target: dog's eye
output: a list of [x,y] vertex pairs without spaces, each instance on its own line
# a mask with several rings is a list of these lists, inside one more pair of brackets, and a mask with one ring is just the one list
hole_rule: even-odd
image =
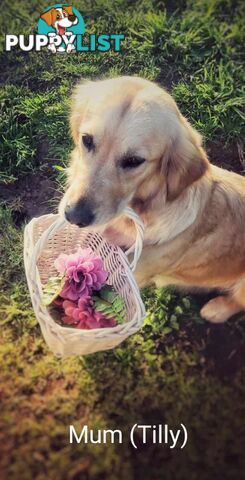
[[122,160],[121,165],[122,168],[124,169],[128,169],[135,168],[139,166],[145,162],[145,159],[141,157],[136,156],[132,156],[130,157],[126,157]]
[[82,135],[82,140],[83,144],[88,151],[90,151],[95,148],[94,147],[93,136],[89,134],[86,134]]
[[61,19],[61,18],[60,14],[57,14],[56,18],[57,20]]
[[68,17],[68,15],[65,11],[64,13],[64,17]]

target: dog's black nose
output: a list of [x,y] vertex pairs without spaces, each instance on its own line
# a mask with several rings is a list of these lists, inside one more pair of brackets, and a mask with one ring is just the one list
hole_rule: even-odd
[[73,22],[76,20],[76,16],[72,14],[68,16],[68,19]]
[[82,198],[84,199],[78,200],[80,201],[73,205],[68,205],[65,210],[65,216],[68,221],[72,224],[74,224],[80,227],[87,227],[85,226],[91,225],[95,217],[91,206],[86,198]]

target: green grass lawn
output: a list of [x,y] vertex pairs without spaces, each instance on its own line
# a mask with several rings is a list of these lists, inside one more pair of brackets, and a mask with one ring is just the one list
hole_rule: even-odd
[[[224,0],[150,1],[97,0],[90,2],[76,0],[74,4],[84,16],[87,33],[116,32],[126,34],[121,53],[57,55],[45,52],[23,53],[19,51],[1,53],[0,105],[2,110],[0,129],[2,138],[0,156],[0,318],[1,327],[0,350],[0,389],[1,395],[0,434],[1,445],[0,474],[2,479],[25,480],[120,480],[144,479],[149,480],[239,479],[244,465],[242,438],[244,434],[244,315],[237,316],[225,325],[211,326],[200,319],[199,310],[205,299],[201,296],[182,294],[169,290],[148,290],[143,293],[148,313],[143,329],[115,350],[86,357],[59,360],[50,353],[45,345],[31,307],[24,275],[22,256],[23,226],[30,217],[55,209],[63,187],[64,171],[72,145],[68,125],[70,91],[79,78],[104,78],[122,74],[139,75],[158,82],[171,92],[183,113],[204,136],[211,161],[242,174],[245,165],[242,150],[244,91],[242,87],[242,62],[244,2]],[[189,441],[184,450],[172,450],[162,445],[141,445],[136,452],[127,440],[121,445],[69,445],[68,424],[80,427],[86,423],[93,428],[119,428],[126,434],[135,422],[149,424],[167,423],[172,427],[185,423],[189,433]],[[6,33],[32,33],[40,14],[49,3],[35,0],[8,2],[4,0],[0,16]]]

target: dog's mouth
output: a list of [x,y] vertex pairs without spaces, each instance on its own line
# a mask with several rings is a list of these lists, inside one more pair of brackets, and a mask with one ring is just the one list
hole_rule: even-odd
[[64,35],[66,31],[66,27],[64,27],[60,25],[58,25],[58,29],[59,35]]

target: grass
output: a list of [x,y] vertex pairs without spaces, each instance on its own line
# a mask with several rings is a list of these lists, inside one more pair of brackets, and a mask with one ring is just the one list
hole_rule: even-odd
[[[71,144],[67,138],[67,103],[72,85],[82,77],[102,77],[127,73],[141,75],[147,78],[158,81],[170,87],[183,112],[204,135],[206,139],[227,142],[236,142],[242,138],[242,126],[244,95],[242,72],[242,49],[243,45],[242,26],[242,2],[216,1],[207,1],[188,2],[188,7],[184,8],[184,2],[176,3],[177,12],[171,15],[164,8],[164,3],[151,1],[129,2],[127,10],[122,6],[126,3],[121,1],[103,3],[99,1],[93,3],[92,7],[83,2],[77,2],[77,6],[84,13],[88,34],[97,31],[107,31],[109,23],[111,31],[126,33],[126,38],[122,54],[110,52],[106,55],[96,54],[73,55],[67,60],[66,56],[50,56],[45,52],[24,54],[20,52],[3,53],[1,59],[8,67],[4,73],[5,84],[1,90],[1,102],[3,113],[0,128],[4,139],[0,154],[0,177],[6,181],[16,178],[20,171],[26,171],[38,167],[38,150],[43,138],[51,144],[49,154],[58,159],[65,160]],[[22,8],[16,3],[8,10],[9,20],[4,22],[6,31],[29,32],[34,28],[44,2],[37,9],[37,4],[33,2],[33,12],[28,2],[22,2]],[[18,5],[18,16],[16,11]]]
[[[61,360],[54,358],[45,345],[31,307],[23,271],[22,250],[23,228],[28,203],[33,201],[34,191],[28,201],[25,193],[18,197],[24,180],[31,189],[33,178],[53,178],[54,189],[61,188],[63,173],[71,147],[68,125],[69,99],[73,85],[82,77],[101,78],[124,74],[140,75],[163,84],[173,94],[181,110],[204,136],[206,145],[217,164],[225,164],[231,169],[242,172],[240,148],[244,129],[243,118],[244,91],[242,86],[243,2],[229,0],[179,1],[133,1],[113,0],[88,2],[77,0],[75,6],[84,14],[87,32],[117,32],[127,34],[122,53],[90,54],[63,56],[41,53],[2,52],[0,60],[3,67],[0,89],[1,118],[0,173],[2,205],[0,209],[0,321],[2,332],[0,340],[1,444],[0,478],[51,480],[149,479],[154,480],[238,479],[244,465],[241,439],[243,434],[244,365],[241,352],[244,345],[244,315],[223,326],[211,327],[203,322],[198,313],[205,298],[178,293],[172,290],[150,289],[143,292],[148,314],[143,329],[115,350],[86,357]],[[137,452],[128,443],[128,430],[136,422],[153,424],[166,423],[174,427],[184,422],[189,432],[188,446],[182,451],[173,451],[161,445],[141,445]],[[4,1],[2,8],[5,33],[31,33],[46,2],[20,1],[11,3]],[[122,445],[69,445],[68,440],[68,427],[71,422],[79,429],[85,423],[94,428],[121,428],[126,439]]]

